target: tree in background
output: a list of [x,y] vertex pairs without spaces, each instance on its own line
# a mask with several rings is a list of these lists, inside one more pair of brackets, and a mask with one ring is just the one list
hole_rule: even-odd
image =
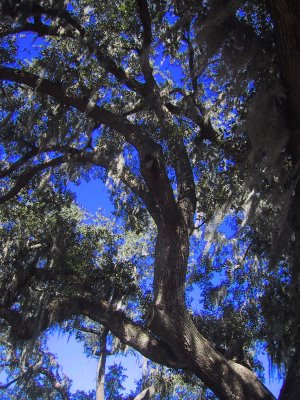
[[70,400],[69,394],[69,390],[71,383],[70,379],[61,371],[54,355],[49,352],[45,343],[45,337],[41,338],[34,343],[28,343],[25,347],[12,346],[6,334],[2,330],[1,339],[1,369],[7,373],[8,379],[8,383],[0,385],[1,397],[8,400],[20,399],[25,400],[36,400],[44,398]]
[[[168,1],[124,0],[110,4],[93,0],[57,1],[53,0],[11,1],[1,2],[1,150],[3,158],[1,165],[1,285],[6,294],[1,301],[0,315],[14,342],[32,340],[53,324],[66,321],[75,316],[84,316],[102,325],[121,341],[154,362],[197,377],[220,399],[274,399],[262,382],[256,352],[259,343],[267,350],[274,365],[281,369],[285,377],[279,400],[300,398],[299,372],[299,242],[300,238],[299,129],[299,26],[300,6],[297,1]],[[118,228],[110,229],[108,220],[96,224],[83,223],[80,212],[67,188],[69,182],[78,182],[92,177],[106,182],[115,206]],[[121,258],[122,233],[140,237],[135,253],[128,252]],[[193,289],[200,295],[199,311],[192,302]],[[143,255],[143,240],[156,248]],[[120,300],[128,297],[128,308],[120,307]],[[33,47],[26,60],[24,46]]]
[[85,318],[77,318],[73,321],[68,321],[65,329],[75,335],[76,339],[84,344],[85,353],[86,353],[88,357],[98,357],[98,362],[96,378],[96,400],[113,399],[123,398],[121,394],[124,390],[122,383],[126,377],[123,373],[124,368],[122,366],[115,363],[109,367],[109,373],[107,370],[106,364],[109,356],[126,352],[126,347],[116,338],[112,337],[107,329],[96,323]]

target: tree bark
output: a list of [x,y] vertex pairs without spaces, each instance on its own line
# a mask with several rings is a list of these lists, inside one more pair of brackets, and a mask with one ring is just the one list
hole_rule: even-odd
[[168,340],[168,344],[173,350],[179,360],[185,360],[187,364],[187,369],[193,371],[203,382],[208,387],[222,400],[274,400],[274,396],[269,391],[256,377],[254,373],[241,365],[227,359],[212,347],[212,345],[201,335],[195,326],[187,310],[183,307],[171,310],[167,310],[156,308],[154,314],[155,314],[150,327],[154,332],[161,336],[164,340]]
[[154,386],[149,386],[137,395],[134,399],[135,400],[150,400],[151,397],[155,395],[156,392]]
[[[290,290],[291,296],[291,307],[295,307],[299,304],[300,282],[300,202],[300,183],[299,174],[300,152],[300,23],[300,2],[297,0],[268,0],[267,2],[274,24],[275,41],[282,81],[286,89],[287,96],[286,107],[286,122],[289,132],[288,150],[291,156],[295,171],[295,178],[296,185],[293,197],[291,200],[288,216],[288,221],[295,234],[295,251],[291,274],[292,281]],[[296,339],[295,350],[288,369],[286,378],[279,397],[280,400],[296,399],[300,398],[300,346],[299,339]]]
[[290,151],[293,157],[299,158],[300,154],[300,136],[296,133],[299,133],[300,121],[300,32],[300,26],[299,22],[300,14],[300,2],[297,0],[268,0],[268,5],[274,22],[276,47],[280,65],[281,76],[287,91],[287,120],[290,130]]
[[283,400],[300,399],[300,387],[299,383],[300,377],[300,338],[299,340],[300,329],[298,329],[298,332],[294,354],[290,362],[286,378],[285,380],[279,396],[279,400]]
[[105,380],[105,370],[107,354],[107,347],[106,349],[107,341],[107,337],[109,332],[108,329],[104,329],[100,339],[100,354],[98,362],[97,372],[96,393],[96,400],[105,400],[104,390]]
[[174,216],[174,220],[170,222],[158,225],[158,233],[156,242],[155,255],[154,291],[155,304],[159,308],[165,308],[172,309],[185,304],[185,286],[186,274],[189,252],[189,240],[187,227],[184,222],[182,217],[179,212]]

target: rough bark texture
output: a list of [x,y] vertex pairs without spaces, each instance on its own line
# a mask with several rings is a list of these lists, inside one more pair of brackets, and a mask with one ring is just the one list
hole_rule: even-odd
[[226,358],[214,349],[211,345],[198,331],[184,306],[169,309],[155,308],[154,317],[150,326],[153,331],[160,335],[163,339],[168,340],[168,344],[173,350],[179,360],[185,360],[187,364],[187,369],[191,370],[221,399],[232,400],[245,399],[249,400],[260,399],[274,399],[271,393],[259,382],[254,373],[242,366],[226,359]]

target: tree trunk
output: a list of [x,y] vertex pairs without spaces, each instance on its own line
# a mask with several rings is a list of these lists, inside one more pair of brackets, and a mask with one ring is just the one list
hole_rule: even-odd
[[273,396],[265,386],[256,378],[255,374],[245,367],[227,359],[217,351],[213,347],[200,333],[194,324],[189,313],[186,308],[184,294],[186,274],[189,252],[189,238],[188,229],[179,211],[174,221],[169,220],[158,226],[158,234],[156,246],[156,256],[154,286],[155,299],[151,319],[148,323],[149,328],[163,340],[173,352],[174,359],[186,364],[188,369],[192,370],[203,382],[207,386],[222,400],[274,400]]
[[[300,26],[299,22],[300,14],[300,2],[297,0],[268,0],[269,7],[275,26],[275,35],[276,47],[280,64],[281,75],[287,90],[288,112],[288,121],[290,129],[296,129],[299,133],[300,113],[300,63]],[[294,136],[292,131],[290,140],[293,140],[293,149],[291,146],[291,151],[300,155],[300,137],[296,135]]]
[[[289,132],[288,150],[291,156],[295,170],[295,182],[297,182],[291,203],[288,216],[290,225],[295,233],[295,250],[294,259],[291,272],[292,282],[290,290],[291,296],[291,306],[296,308],[299,303],[300,283],[300,191],[299,167],[300,159],[300,23],[300,0],[268,0],[267,3],[274,22],[275,40],[281,75],[282,80],[287,92],[286,113],[286,122]],[[296,335],[295,351],[290,363],[285,381],[280,393],[280,400],[300,399],[300,352],[299,333],[298,340]],[[298,316],[298,327],[300,323],[300,319]]]
[[296,345],[294,354],[291,360],[287,375],[283,386],[280,392],[279,400],[285,400],[300,399],[300,387],[299,383],[300,379],[300,343],[299,334],[300,329],[299,328],[296,341]]
[[184,359],[189,369],[193,371],[203,382],[209,388],[222,400],[274,400],[274,396],[269,391],[256,377],[254,373],[245,367],[227,359],[217,351],[213,347],[199,332],[193,322],[187,310],[183,308],[178,308],[171,314],[170,310],[156,309],[151,327],[155,332],[159,333],[173,350],[178,359]]
[[105,374],[105,369],[107,354],[107,348],[106,348],[108,332],[110,332],[106,329],[104,329],[100,339],[100,353],[97,370],[96,394],[96,400],[105,400],[104,394]]
[[189,238],[188,231],[179,214],[177,220],[170,223],[163,223],[158,226],[158,234],[156,242],[155,255],[154,293],[155,303],[157,307],[171,309],[179,304],[182,305],[185,303],[185,287],[186,273],[189,254]]

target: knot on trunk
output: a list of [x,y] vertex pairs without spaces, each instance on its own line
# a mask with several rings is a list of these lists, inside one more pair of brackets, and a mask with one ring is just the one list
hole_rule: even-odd
[[145,320],[145,326],[146,328],[150,328],[155,315],[155,310],[154,305],[150,306],[149,306],[144,318]]
[[167,355],[169,364],[172,366],[177,367],[186,368],[186,360],[182,360],[174,350],[173,343],[170,343],[170,330],[168,330],[168,322],[165,324],[168,320],[167,313],[158,306],[154,305],[150,305],[144,317],[145,321],[145,327],[150,329],[157,335],[159,342],[160,346],[163,347]]
[[155,161],[155,157],[152,155],[149,154],[144,157],[144,162],[147,169],[150,170],[153,168]]
[[176,326],[179,320],[181,320],[185,315],[184,311],[186,311],[181,307],[172,307],[172,308],[164,306],[160,304],[159,305],[155,304],[150,304],[145,315],[145,326],[153,331],[160,336],[163,337],[163,332],[166,332],[166,336],[167,335],[174,330],[174,326]]

